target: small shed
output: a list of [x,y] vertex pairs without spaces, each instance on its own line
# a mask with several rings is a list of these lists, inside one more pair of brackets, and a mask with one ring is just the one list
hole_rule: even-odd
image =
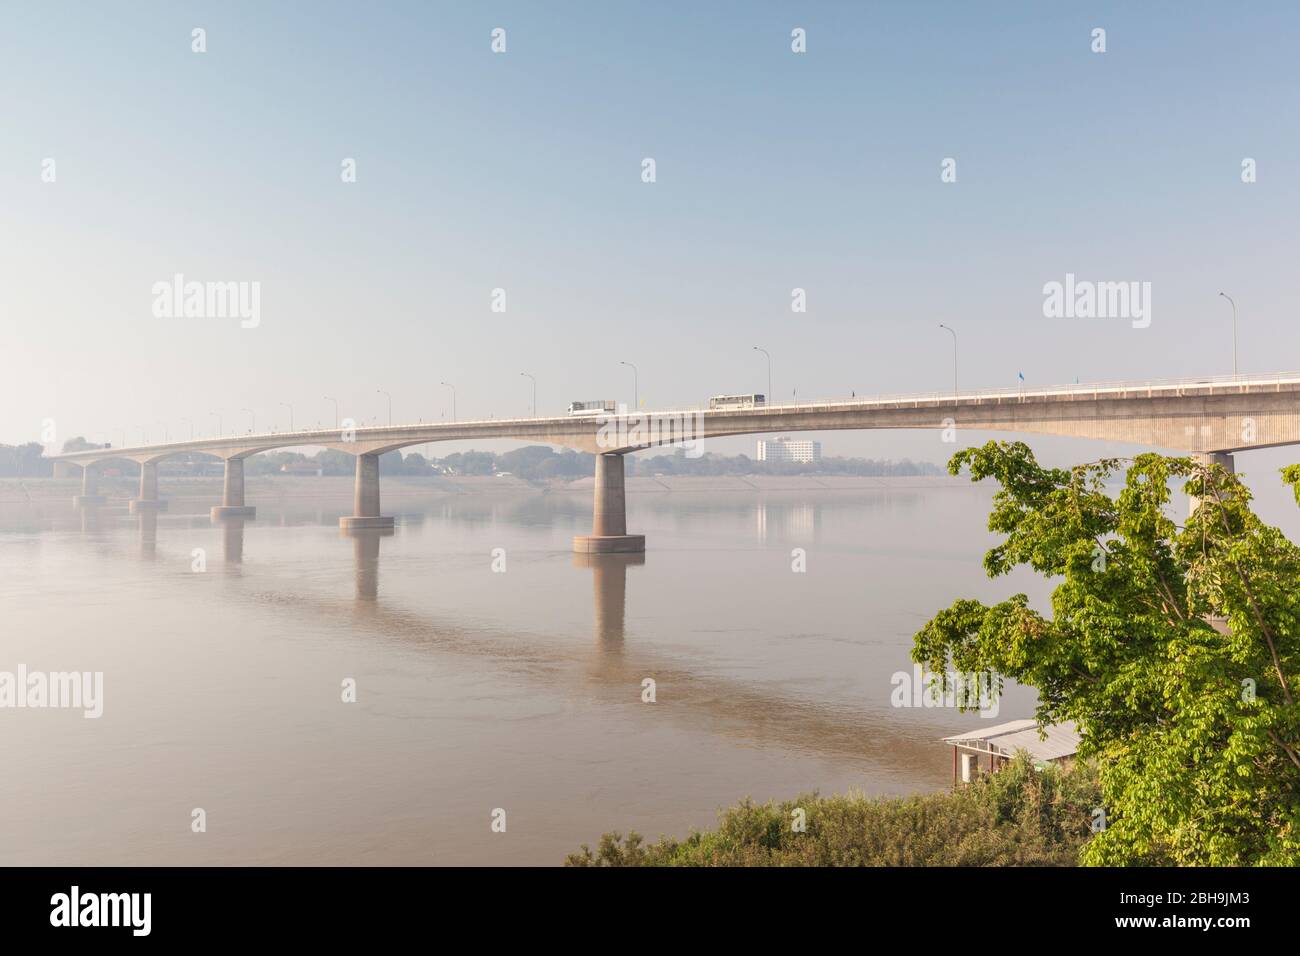
[[988,772],[996,772],[1021,750],[1027,751],[1036,763],[1043,764],[1069,761],[1076,755],[1080,740],[1076,725],[1070,721],[1044,726],[1041,731],[1035,719],[1022,719],[943,738],[953,749],[953,782],[970,783],[980,772],[980,760],[983,755],[988,757]]

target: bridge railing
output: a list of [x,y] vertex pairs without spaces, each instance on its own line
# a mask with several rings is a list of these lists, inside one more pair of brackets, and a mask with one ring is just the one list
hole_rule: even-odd
[[[884,394],[774,403],[740,409],[732,408],[714,410],[699,404],[659,407],[638,412],[645,415],[722,412],[781,411],[871,406],[884,407],[924,404],[975,403],[992,400],[1029,400],[1070,395],[1083,399],[1114,395],[1170,393],[1185,389],[1206,389],[1210,395],[1220,386],[1225,391],[1260,391],[1283,385],[1300,385],[1300,371],[1243,374],[1132,381],[1122,380],[1035,387],[1012,386],[967,390]],[[301,445],[312,445],[314,439],[332,439],[343,429],[336,427],[215,436],[153,445],[124,446],[101,450],[116,453],[136,453],[165,448],[200,452],[207,448],[294,438]],[[547,423],[592,420],[561,415],[524,418],[491,418],[449,422],[445,421],[399,425],[357,425],[354,432],[371,438],[389,434],[395,437],[432,428],[451,430],[487,426],[527,426]],[[89,456],[100,449],[52,455],[51,459]],[[620,406],[619,414],[637,414]]]
[[[721,409],[717,411],[797,410],[821,407],[852,407],[866,405],[907,405],[916,403],[937,404],[972,402],[991,399],[1027,399],[1074,395],[1082,399],[1096,396],[1176,392],[1182,389],[1214,389],[1223,385],[1225,391],[1257,391],[1286,384],[1300,385],[1300,372],[1262,373],[1264,374],[1205,376],[1138,381],[1120,380],[1052,386],[1007,386],[968,390],[880,394],[773,403],[739,409]],[[656,408],[652,413],[667,413],[710,410],[707,406],[685,405]]]

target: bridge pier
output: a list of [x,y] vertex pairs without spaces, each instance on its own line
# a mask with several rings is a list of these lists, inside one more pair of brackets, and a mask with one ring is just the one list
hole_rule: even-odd
[[133,513],[166,510],[166,502],[159,500],[158,493],[157,462],[145,462],[141,464],[139,496],[129,502],[129,511]]
[[256,508],[245,505],[244,459],[240,458],[226,459],[223,486],[223,505],[212,507],[210,513],[211,519],[235,518],[250,518],[255,516]]
[[392,528],[395,520],[390,516],[381,516],[380,509],[379,454],[357,454],[354,500],[354,514],[350,516],[340,516],[339,521],[340,527],[346,529],[378,529]]
[[[1222,466],[1227,473],[1235,473],[1235,464],[1232,453],[1211,452],[1193,455],[1196,460],[1205,465],[1212,465],[1216,464]],[[1199,496],[1189,495],[1188,500],[1189,505],[1188,516],[1190,517],[1199,507],[1201,500]]]
[[82,493],[73,497],[73,506],[91,506],[105,503],[104,497],[98,494],[96,477],[91,464],[88,463],[82,467]]
[[573,551],[580,553],[632,553],[645,551],[645,535],[628,535],[626,527],[626,504],[624,458],[623,453],[601,453],[596,456],[592,535],[574,536]]

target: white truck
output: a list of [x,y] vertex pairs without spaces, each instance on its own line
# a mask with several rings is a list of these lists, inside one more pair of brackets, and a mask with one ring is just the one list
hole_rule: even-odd
[[579,401],[571,402],[568,409],[570,416],[609,414],[614,414],[617,410],[617,404],[615,400],[596,400],[592,401]]

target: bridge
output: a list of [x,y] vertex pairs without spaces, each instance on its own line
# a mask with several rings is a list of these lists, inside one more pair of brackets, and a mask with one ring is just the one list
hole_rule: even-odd
[[212,518],[253,517],[256,510],[244,503],[244,459],[260,453],[290,447],[316,447],[338,450],[357,457],[353,514],[339,518],[341,527],[352,529],[392,528],[393,518],[380,513],[379,455],[405,447],[442,441],[512,439],[566,447],[596,454],[592,534],[574,538],[574,551],[585,553],[644,551],[644,536],[627,533],[624,458],[628,452],[664,445],[688,445],[705,439],[747,434],[852,429],[958,429],[1099,439],[1186,452],[1232,469],[1234,451],[1300,443],[1300,372],[1258,375],[885,396],[728,408],[686,408],[601,415],[579,415],[304,430],[238,435],[131,447],[90,449],[51,456],[59,476],[81,467],[83,486],[77,504],[97,503],[96,470],[108,461],[129,461],[140,465],[139,495],[129,503],[133,512],[165,508],[158,492],[157,463],[172,456],[202,453],[225,461],[222,505],[212,508]]

